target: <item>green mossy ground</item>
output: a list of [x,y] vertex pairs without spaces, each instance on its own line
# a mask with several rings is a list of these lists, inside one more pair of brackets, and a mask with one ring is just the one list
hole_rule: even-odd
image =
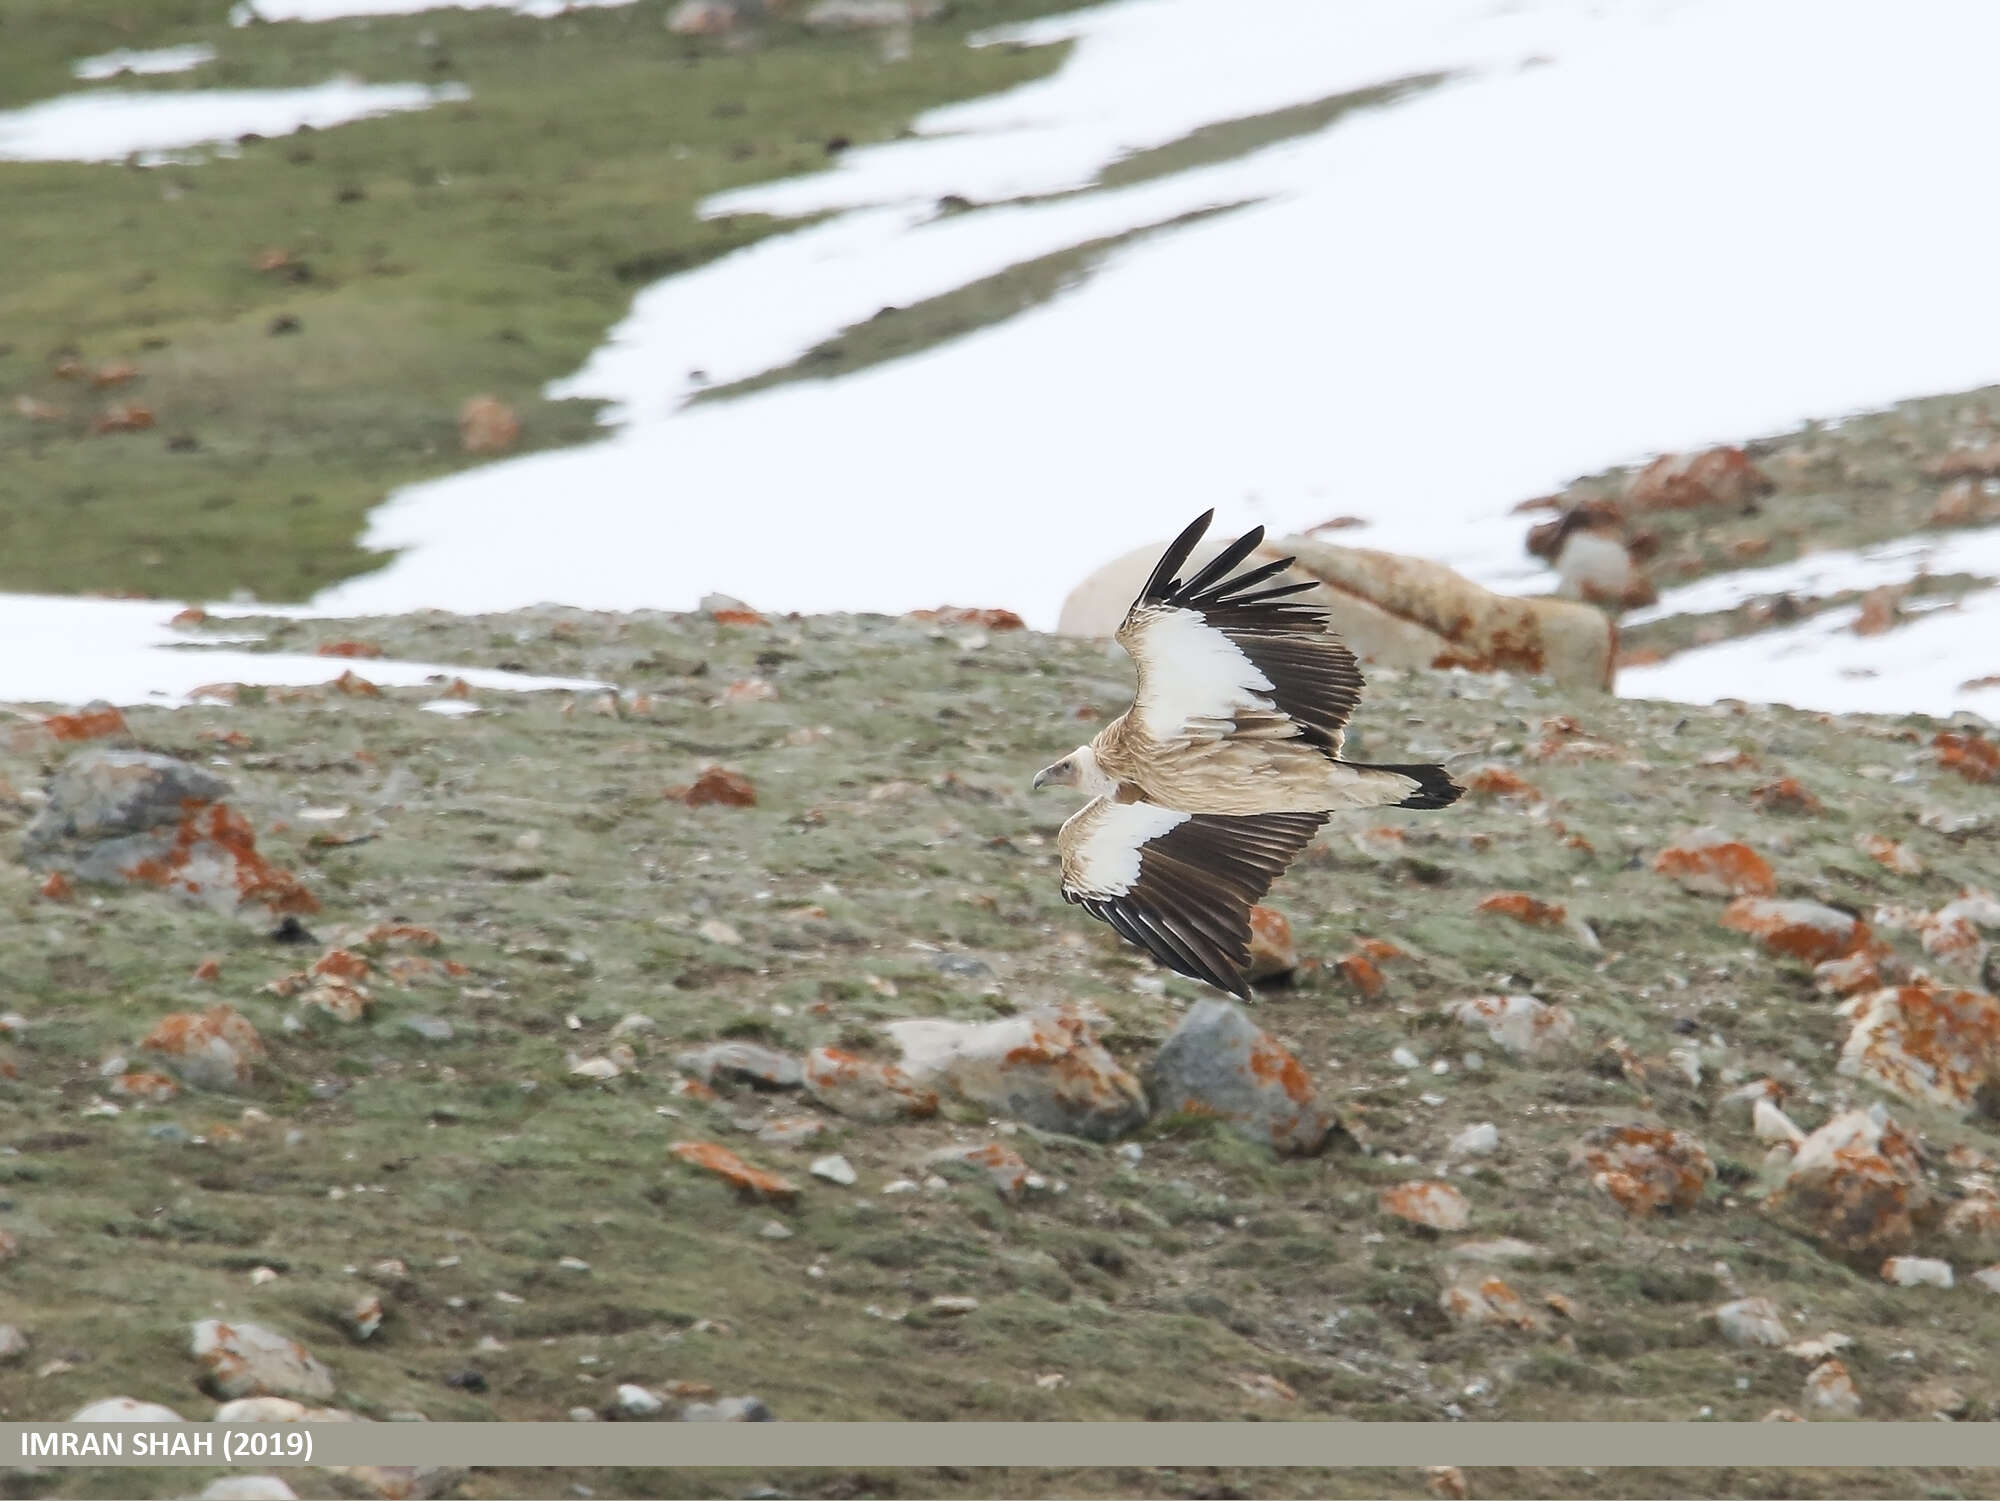
[[[707,1106],[674,1092],[676,1049],[708,1037],[874,1046],[878,1023],[909,1014],[981,1019],[1056,1000],[1101,1008],[1107,1045],[1138,1068],[1200,990],[1157,972],[1057,895],[1051,839],[1068,806],[1025,782],[1128,694],[1126,668],[1094,644],[867,617],[813,617],[737,629],[693,617],[537,613],[473,620],[264,624],[287,650],[360,634],[402,656],[604,678],[651,699],[621,718],[561,695],[478,695],[488,712],[455,721],[418,709],[423,693],[252,695],[241,706],[131,712],[139,744],[224,764],[267,849],[320,893],[317,936],[389,918],[432,926],[469,974],[441,985],[379,985],[369,1021],[284,1027],[288,1003],[261,988],[316,954],[149,891],[49,902],[19,864],[0,865],[0,976],[24,1031],[12,1041],[0,1221],[21,1243],[0,1276],[34,1353],[0,1372],[0,1414],[48,1418],[117,1392],[208,1415],[184,1347],[189,1322],[221,1311],[296,1333],[335,1367],[340,1402],[370,1416],[556,1420],[632,1381],[758,1393],[785,1419],[1444,1419],[1694,1419],[1749,1419],[1805,1401],[1796,1357],[1724,1344],[1703,1312],[1736,1293],[1773,1297],[1804,1335],[1839,1329],[1869,1416],[1927,1421],[1909,1393],[1940,1379],[1993,1419],[2000,1301],[1976,1287],[1897,1290],[1831,1259],[1757,1209],[1759,1144],[1720,1093],[1765,1071],[1794,1079],[1802,1125],[1871,1094],[1832,1072],[1845,1026],[1802,971],[1719,927],[1720,902],[1683,894],[1645,866],[1681,827],[1716,822],[1770,853],[1785,896],[1934,905],[1994,869],[2000,798],[1928,762],[1928,724],[1627,702],[1498,678],[1377,672],[1350,746],[1356,756],[1505,764],[1547,794],[1546,811],[1473,797],[1446,813],[1381,812],[1333,828],[1274,891],[1312,967],[1257,1004],[1367,1146],[1286,1162],[1207,1124],[1155,1122],[1135,1166],[1108,1148],[1021,1131],[1011,1143],[1063,1190],[1007,1205],[981,1182],[882,1197],[938,1146],[992,1137],[985,1111],[957,1106],[933,1122],[873,1127],[833,1117],[811,1148],[766,1147],[735,1125],[812,1107],[743,1089]],[[733,1494],[766,1483],[791,1494],[1373,1494],[1419,1490],[1416,1474],[474,1474],[464,1494]],[[1500,1127],[1501,1151],[1462,1175],[1475,1237],[1519,1236],[1546,1254],[1502,1273],[1530,1299],[1560,1291],[1581,1314],[1540,1334],[1454,1328],[1438,1309],[1452,1243],[1376,1213],[1382,1185],[1436,1172],[1447,1139],[1483,1119]],[[162,1014],[219,1000],[250,1015],[271,1045],[271,1068],[245,1098],[202,1095],[95,1116],[102,1060],[132,1047]],[[1721,1174],[1691,1214],[1635,1223],[1592,1189],[1567,1152],[1593,1124],[1660,1120],[1698,1135]],[[1964,1482],[1930,1474],[1749,1475],[1483,1472],[1474,1494],[1947,1494]],[[1439,1018],[1451,998],[1504,988],[1567,1004],[1583,1025],[1573,1053],[1528,1065]],[[796,1209],[750,1204],[667,1156],[678,1138],[717,1139],[805,1185]],[[1604,950],[1473,910],[1486,893],[1512,887],[1562,901],[1593,924]],[[653,1017],[636,1071],[610,1085],[573,1085],[568,1058],[600,1052],[629,1012]],[[351,1341],[339,1317],[381,1257],[411,1266],[373,1340]],[[759,791],[755,808],[690,808],[664,794],[714,760],[743,771]],[[1350,992],[1331,965],[1361,935],[1409,948],[1375,1001]],[[1749,789],[1783,771],[1802,778],[1829,810],[1810,819],[1757,812]],[[0,757],[18,827],[55,752],[26,745]],[[1990,1127],[1894,1104],[1935,1145],[1996,1146]],[[1537,756],[1547,721],[1567,714],[1617,757]],[[1873,830],[1908,842],[1931,871],[1898,878],[1853,848]],[[208,1138],[249,1103],[274,1119],[239,1143],[160,1139],[157,1127]],[[56,1474],[7,1482],[20,1494],[81,1495],[102,1481]],[[841,1189],[803,1171],[822,1152],[844,1152],[862,1179]],[[1598,1063],[1614,1035],[1650,1064],[1642,1084]],[[1986,815],[1953,837],[1915,822],[1933,804]],[[776,700],[716,706],[725,684],[760,676]],[[969,1317],[926,1318],[920,1305],[940,1293],[978,1298]],[[1671,1046],[1702,1049],[1699,1087],[1664,1063]],[[1350,837],[1382,826],[1407,837],[1385,859]],[[1254,1397],[1238,1376],[1282,1380],[1297,1401]],[[1451,1067],[1407,1073],[1389,1058],[1400,1045]],[[1704,768],[1702,755],[1733,746],[1757,765]],[[412,1017],[450,1020],[449,1042],[413,1032]],[[944,972],[940,953],[978,960],[969,976]],[[699,935],[713,917],[741,943]],[[189,978],[213,954],[219,983]]]

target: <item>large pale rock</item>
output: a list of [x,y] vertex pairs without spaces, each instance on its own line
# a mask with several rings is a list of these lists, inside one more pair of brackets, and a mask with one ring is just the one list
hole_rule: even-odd
[[2000,999],[1980,991],[1940,989],[1923,983],[1881,989],[1854,1002],[1853,1025],[1837,1068],[1841,1074],[1862,1078],[1914,1102],[1964,1114],[1979,1105],[1989,1114],[2000,1114]]
[[258,1396],[290,1397],[303,1400],[322,1400],[334,1394],[332,1373],[297,1341],[259,1324],[206,1319],[193,1324],[191,1352],[200,1367],[201,1387],[219,1400]]
[[1296,1057],[1260,1029],[1236,1004],[1211,999],[1193,1005],[1148,1067],[1148,1081],[1156,1109],[1166,1113],[1188,1111],[1219,1116],[1245,1135],[1285,1153],[1309,1154],[1320,1150],[1336,1121],[1333,1112],[1318,1102],[1310,1079]]
[[1785,1181],[1765,1203],[1770,1211],[1803,1227],[1829,1252],[1872,1270],[1885,1257],[1907,1251],[1936,1207],[1913,1139],[1892,1121],[1861,1110],[1847,1110],[1831,1118],[1797,1146]]
[[1099,1140],[1112,1139],[1145,1121],[1148,1103],[1138,1081],[1103,1047],[1083,1018],[1064,1012],[1028,1013],[988,1023],[971,1023],[932,1018],[913,1018],[890,1023],[885,1029],[902,1050],[901,1070],[917,1087],[934,1086],[1043,1129]]
[[[1441,564],[1373,550],[1340,547],[1303,536],[1266,542],[1245,565],[1295,556],[1297,564],[1273,582],[1314,582],[1320,587],[1296,597],[1330,611],[1334,626],[1361,660],[1396,667],[1453,667],[1546,674],[1564,684],[1610,689],[1616,648],[1616,631],[1602,612],[1590,606],[1553,598],[1516,598],[1492,593]],[[1061,635],[1112,636],[1165,546],[1164,539],[1107,563],[1081,582],[1066,599],[1056,627]],[[1183,576],[1218,554],[1233,538],[1211,536],[1194,550]]]
[[140,1045],[157,1056],[185,1082],[197,1088],[234,1092],[248,1085],[267,1056],[265,1045],[251,1022],[232,1007],[220,1003],[201,1013],[173,1013],[162,1019]]
[[22,857],[31,867],[59,872],[67,879],[103,884],[154,886],[226,912],[251,903],[275,912],[302,913],[317,910],[317,900],[294,876],[271,864],[257,849],[254,831],[242,814],[222,800],[229,786],[206,770],[166,755],[100,747],[77,752],[52,778],[45,807],[23,833]]
[[937,1091],[916,1082],[897,1065],[865,1057],[831,1047],[818,1047],[808,1054],[804,1066],[804,1086],[817,1102],[842,1115],[872,1123],[936,1114],[939,1103]]

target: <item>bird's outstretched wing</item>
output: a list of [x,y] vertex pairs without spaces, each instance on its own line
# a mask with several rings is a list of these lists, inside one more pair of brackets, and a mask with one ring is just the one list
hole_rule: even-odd
[[1328,820],[1326,814],[1289,812],[1248,815],[1187,814],[1125,795],[1100,796],[1064,823],[1058,838],[1063,895],[1178,972],[1247,999],[1245,972],[1249,962],[1250,909]]
[[1325,610],[1288,598],[1314,586],[1309,582],[1260,587],[1295,561],[1287,557],[1229,576],[1263,542],[1263,528],[1254,528],[1185,581],[1176,576],[1213,519],[1212,510],[1196,520],[1166,549],[1116,635],[1139,668],[1132,718],[1150,740],[1163,745],[1222,739],[1301,739],[1331,758],[1338,758],[1346,724],[1364,685],[1356,657],[1335,633]]

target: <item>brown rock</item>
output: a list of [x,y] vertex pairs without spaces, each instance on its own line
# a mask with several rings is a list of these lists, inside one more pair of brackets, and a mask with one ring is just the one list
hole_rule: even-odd
[[1932,740],[1940,765],[1956,771],[1967,780],[1977,783],[1988,783],[2000,778],[2000,745],[1986,739],[1974,731],[1961,732],[1941,732]]
[[1527,893],[1518,891],[1503,891],[1494,893],[1479,901],[1476,911],[1509,917],[1526,925],[1560,927],[1567,921],[1567,910],[1562,904],[1546,902]]
[[1905,846],[1879,833],[1866,833],[1856,837],[1857,847],[1886,868],[1899,875],[1919,876],[1925,873],[1924,861]]
[[748,778],[741,773],[710,765],[702,771],[693,784],[678,794],[679,799],[691,807],[714,805],[741,807],[754,806],[756,802],[755,788]]
[[1867,924],[1852,915],[1811,901],[1783,901],[1759,897],[1740,897],[1726,907],[1720,920],[1725,927],[1757,937],[1773,952],[1814,965],[1846,957],[1866,946],[1870,936]]
[[1626,1212],[1642,1218],[1662,1209],[1685,1210],[1693,1207],[1716,1172],[1702,1144],[1686,1133],[1668,1128],[1636,1124],[1601,1127],[1589,1133],[1574,1151],[1572,1159],[1592,1174],[1592,1184],[1611,1196]]
[[1865,637],[1885,633],[1899,623],[1901,616],[1899,605],[1901,592],[1898,588],[1884,585],[1868,590],[1863,596],[1860,612],[1852,627],[1854,634]]
[[973,626],[991,631],[1025,630],[1025,621],[1012,610],[993,608],[948,607],[911,611],[911,618],[948,625]]
[[1776,890],[1775,874],[1767,861],[1747,844],[1724,839],[1712,830],[1701,830],[1662,850],[1653,863],[1653,871],[1671,877],[1686,890],[1699,894],[1725,896],[1772,896]]
[[1378,1205],[1383,1212],[1424,1228],[1440,1231],[1464,1230],[1469,1223],[1469,1206],[1463,1195],[1452,1185],[1438,1181],[1417,1181],[1397,1184],[1383,1190],[1378,1197]]
[[1920,1226],[1934,1217],[1934,1204],[1913,1139],[1891,1120],[1876,1121],[1867,1111],[1847,1110],[1827,1121],[1798,1146],[1784,1183],[1766,1201],[1768,1211],[1805,1229],[1828,1251],[1870,1272],[1886,1257],[1910,1249]]
[[1740,448],[1723,446],[1692,455],[1666,454],[1655,460],[1632,481],[1626,496],[1626,508],[1635,511],[1724,507],[1746,511],[1758,497],[1771,493],[1776,487]]
[[1824,811],[1821,801],[1792,777],[1784,777],[1753,789],[1750,800],[1760,810],[1768,812],[1807,815],[1816,815]]
[[461,449],[468,454],[485,454],[506,452],[514,447],[520,436],[520,423],[516,414],[507,404],[489,395],[471,397],[462,405],[459,418]]
[[215,1005],[202,1014],[176,1013],[164,1017],[140,1045],[146,1050],[159,1055],[183,1081],[198,1088],[226,1091],[240,1090],[250,1082],[258,1066],[267,1058],[267,1051],[253,1024],[229,1005]]
[[684,1141],[671,1144],[670,1150],[673,1155],[692,1166],[719,1176],[749,1197],[761,1197],[779,1200],[795,1199],[799,1192],[797,1186],[779,1175],[751,1165],[734,1152],[716,1143],[703,1141]]
[[1440,1295],[1439,1304],[1450,1320],[1461,1327],[1508,1327],[1535,1332],[1546,1327],[1547,1319],[1504,1279],[1493,1274],[1474,1281],[1459,1282],[1449,1287]]
[[1245,977],[1251,984],[1291,974],[1297,967],[1298,957],[1290,923],[1282,913],[1268,906],[1255,905],[1250,908],[1250,963]]

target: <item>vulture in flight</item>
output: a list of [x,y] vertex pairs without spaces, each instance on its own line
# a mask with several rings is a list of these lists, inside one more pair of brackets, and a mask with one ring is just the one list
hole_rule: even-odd
[[1373,765],[1341,760],[1344,727],[1363,690],[1357,661],[1320,608],[1288,598],[1313,583],[1268,585],[1294,558],[1231,573],[1263,542],[1262,526],[1247,533],[1186,580],[1176,576],[1213,520],[1212,510],[1196,520],[1166,549],[1115,635],[1139,673],[1133,705],[1086,744],[1036,774],[1033,787],[1075,787],[1093,799],[1062,825],[1058,840],[1063,895],[1178,972],[1248,999],[1249,911],[1335,811],[1387,805],[1432,810],[1452,805],[1463,793],[1439,765]]

